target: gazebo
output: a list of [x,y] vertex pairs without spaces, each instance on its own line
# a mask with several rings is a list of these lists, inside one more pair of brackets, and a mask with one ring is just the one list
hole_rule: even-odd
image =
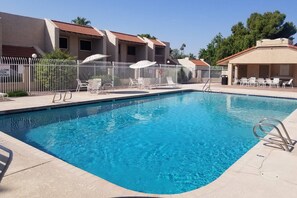
[[228,65],[228,85],[232,85],[235,79],[239,79],[243,77],[270,78],[280,78],[280,80],[286,80],[293,79],[294,86],[297,86],[297,46],[294,46],[292,41],[288,39],[282,38],[272,40],[268,39],[259,40],[255,46],[230,56],[218,61],[218,65]]

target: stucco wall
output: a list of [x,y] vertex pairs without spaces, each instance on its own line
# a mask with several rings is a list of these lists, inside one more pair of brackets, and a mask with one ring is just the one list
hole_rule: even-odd
[[49,19],[45,19],[45,51],[48,52],[53,51],[55,49],[59,48],[59,30],[55,24],[50,20]]
[[41,19],[38,19],[34,18],[15,15],[6,13],[0,12],[0,16],[2,19],[2,44],[4,45],[21,46],[27,47],[38,46],[40,49],[45,50],[45,21]]
[[142,39],[147,43],[148,47],[148,57],[147,57],[149,61],[155,61],[155,49],[154,51],[155,46],[153,42],[149,39],[145,38]]
[[229,61],[231,62],[228,63],[239,64],[296,64],[297,62],[297,50],[291,49],[287,47],[268,47],[270,48],[264,47],[266,48],[258,48],[247,53],[237,57]]
[[118,41],[115,35],[108,30],[105,30],[106,38],[107,49],[106,50],[108,55],[110,55],[109,60],[112,61],[117,61],[115,62],[119,61],[118,54]]

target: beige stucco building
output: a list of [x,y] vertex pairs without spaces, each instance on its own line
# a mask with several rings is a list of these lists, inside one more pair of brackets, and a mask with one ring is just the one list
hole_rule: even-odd
[[105,31],[107,38],[107,54],[112,56],[108,59],[116,62],[135,62],[148,59],[148,48],[147,43],[145,43],[141,37],[134,35],[123,33],[106,30]]
[[40,54],[41,55],[46,52],[50,52],[56,49],[60,49],[68,51],[70,54],[78,59],[83,59],[90,55],[98,53],[102,54],[106,54],[106,38],[104,34],[96,28],[89,26],[84,26],[46,19],[40,19],[16,15],[0,12],[0,56],[21,57],[31,57],[32,53]]
[[270,78],[279,78],[282,80],[288,80],[292,78],[294,86],[297,86],[297,47],[293,45],[292,41],[288,39],[280,38],[272,40],[268,39],[265,39],[258,41],[255,47],[250,48],[238,53],[218,61],[218,65],[228,65],[228,85],[231,85],[234,79],[239,79],[243,77]]
[[156,61],[159,64],[166,64],[169,57],[170,51],[170,43],[158,40],[159,39],[149,39],[144,37],[143,40],[147,43],[148,47],[148,60],[152,61]]

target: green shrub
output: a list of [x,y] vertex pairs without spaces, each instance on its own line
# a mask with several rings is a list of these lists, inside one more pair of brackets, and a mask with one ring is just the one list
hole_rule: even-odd
[[28,96],[28,93],[26,91],[20,90],[16,90],[18,91],[12,91],[7,93],[9,97],[19,97]]

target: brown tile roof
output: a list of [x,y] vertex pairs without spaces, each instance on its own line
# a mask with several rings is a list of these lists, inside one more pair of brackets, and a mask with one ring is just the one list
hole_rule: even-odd
[[118,39],[122,41],[126,41],[140,44],[147,44],[144,41],[137,37],[138,36],[123,33],[115,32],[111,31]]
[[155,39],[148,39],[153,42],[155,46],[165,47],[166,45],[163,43]]
[[294,47],[294,45],[290,45],[287,47],[297,50],[297,46],[296,43]]
[[17,46],[3,45],[2,48],[2,55],[8,57],[31,57],[33,53],[38,54],[34,48],[35,47],[25,47]]
[[196,60],[189,60],[192,62],[197,66],[209,66],[207,63],[199,59],[194,59]]
[[217,60],[217,64],[221,64],[226,61],[230,59],[243,54],[252,50],[256,49],[256,47],[252,47],[247,49],[232,55],[218,61]]
[[101,37],[104,35],[102,35],[92,27],[90,26],[86,26],[74,24],[63,22],[52,20],[59,29],[63,31],[75,33],[87,35],[92,36]]

